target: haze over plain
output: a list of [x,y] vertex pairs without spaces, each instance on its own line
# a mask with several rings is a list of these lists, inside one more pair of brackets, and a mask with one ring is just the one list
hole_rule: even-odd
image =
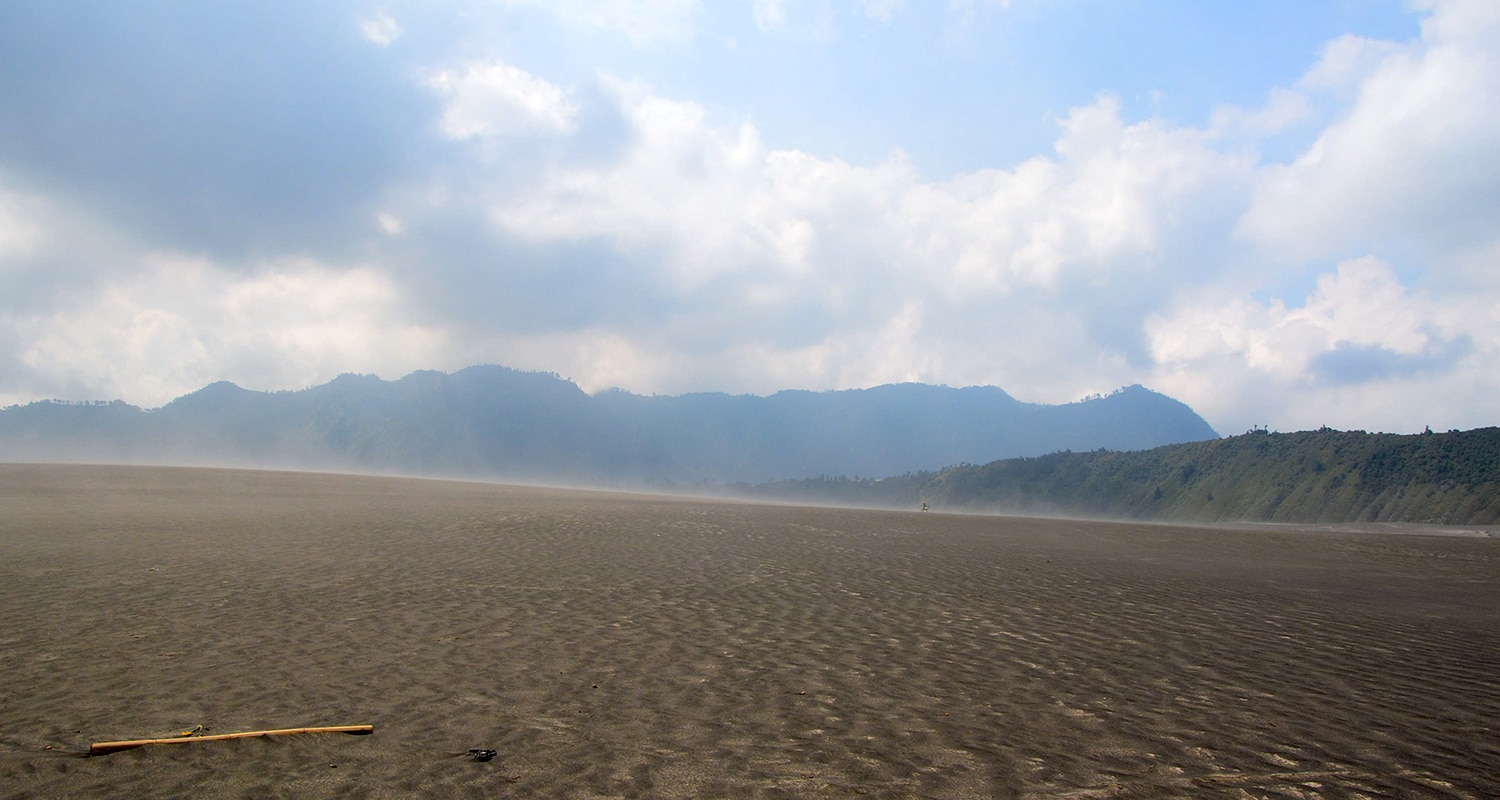
[[115,398],[154,407],[222,378],[252,389],[299,389],[350,371],[386,376],[488,363],[559,372],[592,392],[614,386],[640,393],[850,388],[902,381],[997,385],[1024,401],[1058,403],[1137,382],[1186,402],[1219,431],[1332,427],[1408,432],[1493,425],[1500,414],[1500,227],[1500,6],[1486,0],[1270,2],[1237,9],[1091,0],[983,2],[552,2],[140,4],[24,2],[0,6],[0,401]]

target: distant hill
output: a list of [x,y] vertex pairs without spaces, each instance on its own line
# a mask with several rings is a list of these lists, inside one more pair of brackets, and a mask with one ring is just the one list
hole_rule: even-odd
[[1186,405],[1138,386],[1083,402],[1054,406],[1021,402],[995,387],[955,388],[910,384],[831,392],[785,391],[767,397],[708,394],[645,397],[614,389],[592,396],[554,375],[481,365],[450,374],[423,370],[394,381],[351,374],[303,391],[266,393],[218,382],[149,412],[121,402],[100,404],[34,403],[0,410],[0,460],[216,465],[382,472],[636,486],[699,486],[820,476],[878,476],[1071,449],[1133,450],[1218,437],[1214,431]]
[[1324,430],[1284,434],[1257,431],[1217,440],[1177,444],[1136,452],[1063,452],[866,481],[832,480],[794,481],[742,488],[747,495],[795,500],[906,507],[929,503],[933,508],[1033,515],[1066,515],[1190,522],[1237,521],[1276,522],[1412,522],[1469,525],[1500,525],[1500,428],[1406,435]]

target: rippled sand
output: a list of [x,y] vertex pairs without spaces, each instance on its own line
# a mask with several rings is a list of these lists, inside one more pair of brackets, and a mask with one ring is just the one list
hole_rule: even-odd
[[[0,466],[0,797],[283,797],[1500,797],[1500,539],[1324,531],[1213,529],[767,506],[460,483],[263,472],[134,468]],[[169,735],[203,724],[212,732],[369,723],[373,736],[326,734],[154,747],[84,759],[90,742]],[[467,758],[469,747],[499,751],[489,763]]]

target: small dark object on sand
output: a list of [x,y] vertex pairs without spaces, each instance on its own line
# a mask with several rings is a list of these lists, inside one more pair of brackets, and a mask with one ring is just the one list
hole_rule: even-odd
[[486,762],[491,760],[497,755],[497,751],[492,749],[471,748],[468,753],[475,761]]

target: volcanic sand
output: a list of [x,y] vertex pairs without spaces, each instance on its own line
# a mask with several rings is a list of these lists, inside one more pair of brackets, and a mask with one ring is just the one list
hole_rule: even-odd
[[[230,470],[0,465],[0,798],[37,797],[1226,797],[1500,797],[1500,539],[1265,529],[1219,529],[773,506],[450,482]],[[149,747],[86,759],[90,742],[172,735],[204,724],[211,732],[372,723],[374,735],[319,734]],[[499,751],[488,763],[467,757],[470,747]]]

